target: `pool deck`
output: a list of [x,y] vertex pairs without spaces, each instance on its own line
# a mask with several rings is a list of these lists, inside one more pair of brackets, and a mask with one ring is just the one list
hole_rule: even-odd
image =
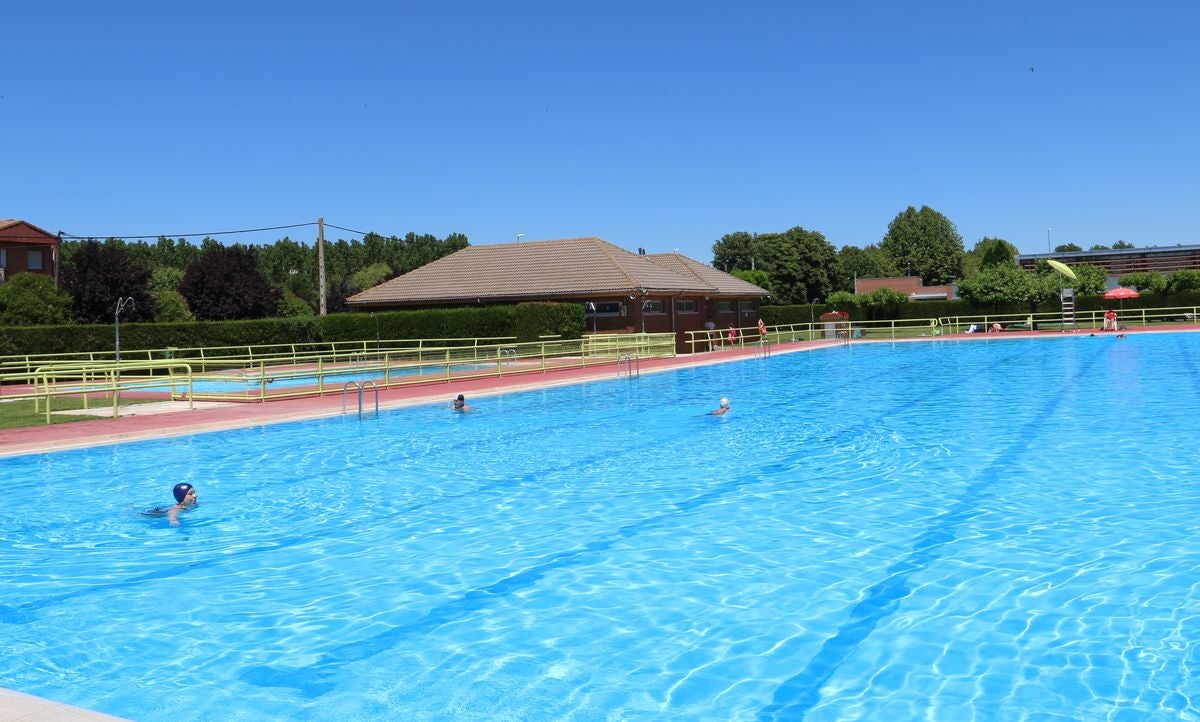
[[[122,406],[120,417],[0,430],[0,457],[39,453],[341,415],[343,411],[340,393],[258,403],[197,403],[193,410],[183,401]],[[379,392],[380,410],[439,402],[447,404],[453,396],[462,393],[470,400],[490,395],[613,379],[616,374],[615,365],[607,365],[454,380],[391,388]],[[47,720],[73,720],[92,722],[120,719],[114,717],[0,688],[0,722]],[[639,373],[653,373],[741,360],[756,356],[757,346],[640,361]],[[1016,331],[999,334],[961,334],[900,339],[854,339],[850,344],[912,342],[936,340],[978,341],[1022,337],[1064,338],[1081,335],[1113,336],[1117,334],[1082,331],[1069,333]],[[772,344],[772,355],[845,345],[844,339]],[[1200,325],[1124,329],[1125,333],[1200,331]]]

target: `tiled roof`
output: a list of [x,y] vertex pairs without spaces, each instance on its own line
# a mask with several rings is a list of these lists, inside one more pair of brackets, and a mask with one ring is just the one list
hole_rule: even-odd
[[702,283],[711,288],[708,295],[765,296],[770,295],[763,289],[753,284],[721,271],[713,267],[677,253],[667,253],[663,254],[652,254],[648,256],[656,263],[684,275],[694,276]]
[[[676,254],[638,255],[598,238],[580,238],[490,245],[470,246],[349,298],[350,305],[410,304],[470,302],[488,300],[593,296],[636,292],[675,294],[686,293],[716,295],[766,296],[766,291]],[[663,261],[662,255],[681,260]]]
[[0,219],[0,241],[40,245],[57,245],[59,241],[58,237],[26,221],[15,219]]

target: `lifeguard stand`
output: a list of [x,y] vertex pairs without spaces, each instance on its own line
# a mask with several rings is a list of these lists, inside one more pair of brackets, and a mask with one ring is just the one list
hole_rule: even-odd
[[1075,308],[1075,289],[1063,287],[1060,292],[1062,320],[1062,328],[1065,330],[1067,326],[1078,328],[1076,319]]
[[850,332],[849,313],[844,311],[831,311],[820,314],[819,319],[823,326],[823,337],[827,339],[848,338]]

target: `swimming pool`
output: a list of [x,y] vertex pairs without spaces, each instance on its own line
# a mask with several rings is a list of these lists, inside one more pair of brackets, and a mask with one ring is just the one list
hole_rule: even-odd
[[[0,639],[0,685],[138,720],[427,718],[432,719],[1197,719],[1200,552],[1192,541],[1199,509],[1193,423],[1200,382],[1200,334],[848,346],[609,382],[474,399],[475,412],[454,415],[442,405],[396,411],[374,419],[341,418],[54,454],[0,459]],[[201,505],[177,527],[138,516],[182,480],[196,484]],[[724,394],[733,402],[728,416],[704,416]]]

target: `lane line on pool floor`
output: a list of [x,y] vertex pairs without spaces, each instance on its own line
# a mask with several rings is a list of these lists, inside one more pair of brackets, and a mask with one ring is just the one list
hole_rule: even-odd
[[832,637],[828,638],[802,671],[786,680],[777,687],[771,704],[761,709],[757,716],[759,720],[801,720],[820,702],[822,690],[841,666],[859,647],[884,619],[892,615],[911,592],[911,582],[914,574],[927,568],[947,545],[957,540],[956,528],[983,512],[978,503],[1001,475],[1002,469],[1033,448],[1028,442],[1032,434],[1049,422],[1052,414],[1063,404],[1070,389],[1085,378],[1097,361],[1097,355],[1093,354],[1082,363],[1069,382],[1059,387],[1032,419],[1013,435],[1013,440],[976,478],[947,512],[936,518],[934,524],[918,538],[909,554],[888,568],[883,579],[867,589],[863,598],[850,611],[848,619]]
[[[551,572],[582,561],[595,553],[606,551],[619,542],[632,538],[644,531],[654,529],[719,500],[731,493],[749,485],[740,478],[719,483],[709,490],[678,501],[668,502],[671,510],[617,528],[607,538],[594,540],[582,546],[544,556],[524,569],[485,586],[475,588],[435,606],[419,618],[392,628],[372,637],[342,644],[321,655],[317,662],[301,667],[260,665],[243,671],[242,680],[255,685],[299,689],[307,695],[321,696],[334,688],[332,677],[342,666],[365,660],[396,647],[405,641],[466,617],[482,608],[486,603],[529,587]],[[786,458],[762,468],[759,478],[764,478],[772,471],[787,471],[795,457],[803,457],[805,451],[801,450]],[[871,428],[881,417],[894,412],[885,410],[848,428]],[[922,397],[928,392],[913,390],[912,397],[896,403],[896,409],[911,408],[913,399]],[[1005,356],[993,362],[1001,367],[1010,356]]]

